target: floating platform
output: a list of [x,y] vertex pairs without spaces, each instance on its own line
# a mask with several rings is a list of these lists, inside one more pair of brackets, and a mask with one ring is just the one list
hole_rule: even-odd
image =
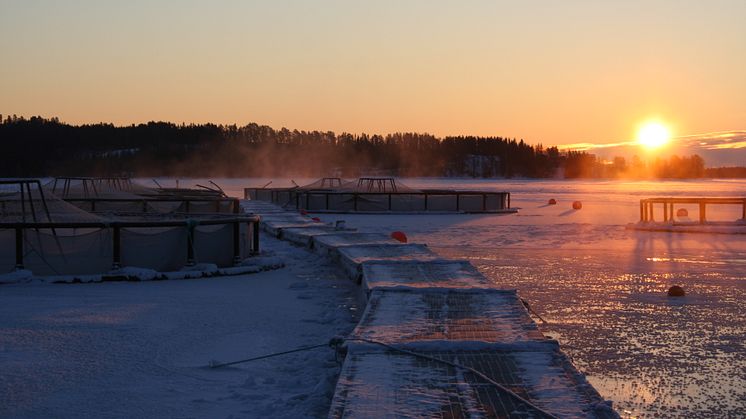
[[427,246],[420,244],[413,244],[386,244],[342,247],[337,250],[342,265],[349,277],[356,282],[361,283],[363,272],[363,264],[367,263],[376,262],[382,263],[387,262],[412,261],[429,261],[442,260],[439,256],[430,250]]
[[337,251],[341,248],[351,246],[374,245],[400,245],[400,243],[392,238],[388,235],[380,233],[345,232],[336,234],[320,235],[314,237],[312,243],[312,248],[323,255],[328,255],[334,257],[339,257]]
[[[552,417],[537,410],[533,405],[556,417],[567,418],[615,418],[619,417],[559,350],[531,351],[506,351],[490,350],[478,351],[450,350],[422,352],[422,357],[396,351],[372,348],[349,353],[345,359],[330,410],[329,418],[421,417],[428,418],[535,418]],[[490,380],[511,391],[531,404],[525,403],[484,378],[465,369],[453,367],[450,362],[478,371]]]
[[367,297],[366,308],[356,328],[345,341],[346,354],[329,413],[330,418],[424,417],[433,418],[500,417],[513,418],[562,417],[617,418],[611,404],[603,399],[561,351],[557,342],[545,337],[531,318],[515,290],[499,289],[467,261],[443,259],[422,244],[401,244],[382,234],[340,231],[329,225],[318,225],[305,216],[301,221],[275,215],[274,222],[297,223],[301,226],[286,227],[277,223],[273,227],[280,238],[295,242],[337,261],[353,281],[361,283]]
[[442,259],[425,262],[416,261],[382,262],[367,262],[362,265],[362,285],[368,295],[373,290],[379,290],[406,288],[420,288],[479,289],[492,289],[496,286],[486,278],[468,261]]
[[691,233],[722,234],[746,234],[746,222],[740,221],[732,222],[708,222],[703,224],[697,223],[669,222],[641,222],[627,225],[626,228],[630,230],[658,232]]
[[518,343],[543,343],[552,342],[556,347],[556,342],[547,340],[529,316],[515,290],[505,290],[480,288],[472,289],[409,289],[401,288],[396,290],[376,290],[372,292],[363,315],[352,335],[353,338],[370,339],[389,344],[400,344],[409,349],[431,349],[442,344],[450,348],[457,346],[461,348],[472,346],[482,348],[492,345],[503,347]]

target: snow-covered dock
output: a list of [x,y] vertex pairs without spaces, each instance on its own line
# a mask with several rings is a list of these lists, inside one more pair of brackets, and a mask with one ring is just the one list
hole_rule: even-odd
[[263,229],[280,238],[303,237],[302,230],[313,231],[301,240],[291,240],[337,260],[353,281],[361,283],[368,300],[364,314],[353,333],[345,340],[346,355],[329,414],[331,418],[356,417],[618,417],[615,413],[561,351],[556,341],[545,338],[529,315],[515,290],[498,289],[466,261],[442,259],[425,245],[400,243],[383,234],[345,232],[329,224],[314,222],[309,218],[279,213],[258,201],[244,201],[242,205],[245,211],[266,215]]

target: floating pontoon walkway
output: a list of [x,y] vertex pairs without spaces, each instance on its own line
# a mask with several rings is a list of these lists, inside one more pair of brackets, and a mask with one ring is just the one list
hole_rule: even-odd
[[499,289],[473,267],[468,261],[443,259],[421,244],[402,244],[382,234],[361,233],[322,223],[291,213],[282,213],[264,203],[253,201],[242,201],[243,210],[263,215],[262,227],[267,233],[302,245],[338,261],[350,278],[361,284],[367,303],[358,325],[346,341],[346,354],[329,413],[330,418],[424,417],[430,418],[499,417],[513,418],[574,417],[614,418],[618,416],[561,351],[556,341],[545,338],[528,314],[515,290]]

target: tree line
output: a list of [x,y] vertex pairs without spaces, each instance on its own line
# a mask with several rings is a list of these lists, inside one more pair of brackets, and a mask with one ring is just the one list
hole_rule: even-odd
[[244,126],[207,124],[178,124],[161,122],[116,126],[107,123],[72,125],[61,122],[56,118],[20,117],[13,115],[0,120],[0,140],[4,146],[0,158],[0,177],[28,177],[68,175],[89,176],[129,175],[134,176],[250,177],[255,176],[355,176],[374,173],[398,176],[462,176],[554,178],[582,178],[644,176],[667,177],[700,177],[704,175],[704,161],[698,156],[658,160],[648,167],[635,158],[629,165],[621,156],[610,163],[585,152],[561,152],[556,148],[530,145],[521,140],[498,137],[452,136],[441,138],[426,133],[358,134],[278,129],[253,123]]

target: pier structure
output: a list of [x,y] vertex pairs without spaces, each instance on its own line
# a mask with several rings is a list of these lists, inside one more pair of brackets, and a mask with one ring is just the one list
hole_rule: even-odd
[[618,416],[565,355],[556,341],[546,338],[531,318],[516,290],[498,288],[467,261],[442,258],[420,243],[399,243],[385,234],[360,232],[346,226],[322,223],[263,201],[242,201],[243,210],[262,215],[261,228],[268,234],[297,244],[337,262],[350,280],[359,284],[366,306],[357,327],[344,340],[344,359],[329,413],[329,418],[418,417],[577,417],[614,418]]

